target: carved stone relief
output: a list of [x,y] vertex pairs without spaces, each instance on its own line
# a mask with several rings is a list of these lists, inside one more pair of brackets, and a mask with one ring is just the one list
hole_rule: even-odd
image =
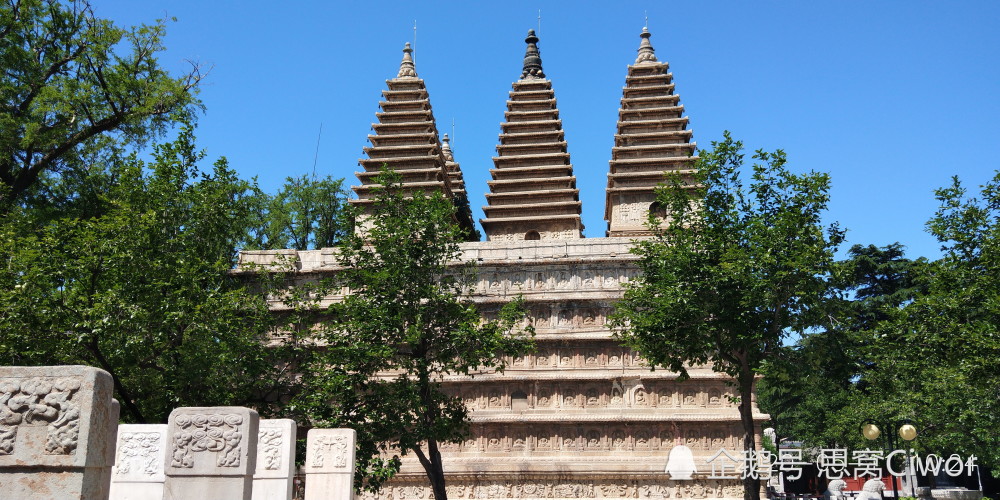
[[673,424],[646,424],[638,425],[621,423],[589,424],[579,427],[540,425],[509,426],[499,427],[487,425],[472,429],[472,435],[461,445],[442,447],[459,453],[486,454],[504,453],[514,449],[550,454],[555,453],[560,454],[583,450],[587,451],[610,450],[629,451],[668,452],[677,444],[683,444],[698,452],[711,452],[722,448],[733,449],[739,446],[738,423],[728,424],[702,424],[675,429]]
[[708,396],[708,407],[722,407],[722,398],[721,391],[714,389],[709,391]]
[[257,452],[262,460],[258,462],[262,464],[264,469],[269,470],[278,470],[281,464],[281,453],[284,443],[284,434],[282,429],[278,428],[269,428],[258,430],[258,448]]
[[347,461],[349,453],[349,447],[353,445],[349,436],[344,434],[329,434],[316,436],[311,445],[311,459],[308,466],[315,468],[320,468],[324,467],[328,458],[331,462],[331,466],[337,468],[343,468],[348,466]]
[[[735,481],[702,479],[682,482],[663,479],[611,479],[580,477],[573,480],[550,478],[513,478],[501,480],[479,479],[449,479],[446,487],[448,497],[456,499],[488,499],[507,498],[530,499],[553,498],[604,498],[608,499],[629,498],[652,499],[692,498],[743,498],[743,487]],[[424,485],[393,480],[378,493],[365,492],[359,496],[364,500],[425,500],[432,496],[430,488]]]
[[639,223],[644,221],[645,214],[648,213],[648,203],[622,203],[613,208],[613,215],[612,220],[616,222],[631,223]]
[[692,407],[699,406],[699,393],[694,389],[686,389],[683,394],[683,407]]
[[493,294],[508,291],[518,293],[524,292],[565,291],[573,290],[578,291],[603,290],[620,293],[622,289],[621,284],[633,280],[642,273],[638,269],[630,268],[624,269],[620,266],[610,266],[600,263],[583,266],[576,265],[564,266],[549,266],[538,270],[528,271],[505,268],[487,268],[481,271],[481,277],[475,285],[475,292],[486,294]]
[[118,458],[116,471],[117,475],[140,474],[151,477],[161,473],[158,460],[162,453],[161,432],[122,432],[119,436],[120,445],[118,451]]
[[171,467],[190,468],[194,466],[194,453],[207,452],[216,452],[216,465],[220,467],[240,467],[241,445],[243,438],[240,428],[244,421],[243,416],[235,414],[197,414],[195,415],[180,415],[173,421],[180,430],[175,433],[171,458]]
[[[706,406],[701,402],[709,399],[709,393],[723,394],[718,400],[726,402],[718,408],[733,408],[722,391],[723,381],[704,382],[697,388],[692,387],[686,388],[687,383],[652,379],[648,380],[634,377],[614,378],[605,384],[586,380],[540,381],[530,384],[516,383],[483,382],[456,395],[470,408],[481,411],[501,412],[514,410],[519,413],[536,409],[561,408],[567,409],[638,408],[676,408],[682,400],[681,408],[700,408]],[[549,360],[556,360],[557,366],[573,368],[592,365],[596,359],[604,359],[604,355],[584,347],[579,349],[554,349],[547,355],[544,351],[539,354],[542,361],[535,364],[550,366]],[[517,409],[511,406],[515,397],[519,397]]]
[[80,387],[80,380],[72,378],[32,377],[30,378],[8,378],[0,379],[0,455],[9,455],[14,453],[16,438],[19,427],[29,427],[47,426],[47,432],[44,453],[51,455],[73,455],[78,447],[80,416],[80,405],[73,399]]

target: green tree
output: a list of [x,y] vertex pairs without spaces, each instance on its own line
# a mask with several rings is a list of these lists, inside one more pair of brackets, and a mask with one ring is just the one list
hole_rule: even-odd
[[802,336],[778,356],[769,362],[759,388],[758,402],[762,410],[771,415],[771,420],[779,435],[805,443],[806,447],[816,449],[866,445],[858,432],[858,426],[866,417],[861,416],[854,396],[859,392],[866,392],[871,385],[865,373],[874,367],[868,355],[874,340],[872,331],[925,290],[921,278],[927,263],[923,258],[915,260],[905,258],[902,244],[895,243],[883,247],[855,245],[848,251],[847,259],[835,263],[832,279],[833,291],[831,298],[823,304],[823,319],[819,328]]
[[283,351],[265,346],[272,319],[260,290],[247,287],[232,271],[236,256],[235,242],[243,238],[255,210],[254,186],[238,179],[223,158],[205,173],[197,167],[204,155],[195,151],[191,128],[184,128],[176,141],[154,147],[150,163],[134,156],[108,156],[106,165],[94,165],[80,185],[90,185],[95,194],[85,203],[90,216],[48,214],[42,223],[30,207],[17,207],[0,218],[0,255],[4,264],[0,271],[0,365],[89,364],[111,372],[125,420],[137,422],[163,422],[174,407],[227,404],[254,405],[266,411],[268,395],[282,386]]
[[[835,224],[825,228],[820,220],[828,201],[829,178],[824,173],[795,174],[786,169],[784,152],[755,152],[750,185],[745,187],[741,179],[744,157],[741,144],[726,133],[723,142],[713,142],[713,150],[700,152],[693,180],[672,175],[669,185],[659,190],[657,200],[667,211],[663,222],[651,214],[650,226],[655,237],[637,243],[633,251],[639,256],[643,277],[627,289],[611,321],[623,343],[639,351],[652,365],[678,372],[681,379],[687,378],[687,366],[705,364],[733,378],[740,401],[738,407],[744,432],[743,441],[746,452],[756,451],[751,395],[764,363],[774,356],[789,333],[803,331],[817,322],[814,313],[827,293],[834,250],[844,235]],[[759,499],[759,479],[744,478],[745,499]]]
[[866,358],[871,362],[862,376],[868,386],[856,395],[857,405],[882,418],[906,418],[914,420],[920,434],[917,445],[922,452],[953,453],[978,456],[981,462],[995,469],[1000,467],[1000,438],[995,431],[1000,424],[1000,283],[996,278],[1000,273],[1000,175],[999,171],[980,191],[980,197],[971,197],[956,177],[951,186],[935,191],[941,206],[927,224],[928,229],[942,244],[943,257],[929,264],[921,277],[926,290],[870,331]]
[[365,231],[347,234],[338,250],[342,269],[331,285],[351,292],[327,309],[327,319],[316,328],[318,351],[304,371],[304,388],[294,405],[317,425],[351,426],[359,432],[359,470],[366,479],[357,486],[374,489],[399,467],[399,458],[391,455],[414,453],[425,470],[437,500],[446,500],[444,472],[439,443],[459,442],[468,434],[468,411],[461,398],[447,391],[444,378],[486,370],[504,370],[507,357],[525,354],[534,344],[519,300],[504,306],[496,320],[485,321],[467,293],[474,271],[472,263],[461,263],[460,243],[465,235],[454,219],[455,205],[439,194],[404,196],[396,174],[384,173],[377,182],[383,186],[367,214],[354,213]]
[[88,150],[105,146],[110,139],[129,143],[140,143],[165,131],[178,119],[189,118],[198,103],[194,95],[202,75],[196,66],[186,75],[174,78],[158,64],[157,55],[163,50],[164,22],[125,29],[114,26],[110,21],[95,17],[89,4],[81,0],[5,0],[0,8],[0,67],[4,68],[0,81],[0,213],[7,211],[26,196],[46,174],[56,176],[70,170],[86,170],[86,164],[79,159]]
[[1000,386],[1000,289],[994,277],[1000,272],[1000,173],[983,187],[979,197],[970,197],[959,181],[936,192],[940,207],[928,223],[928,229],[942,243],[943,257],[935,261],[904,259],[899,244],[883,248],[855,247],[846,261],[838,263],[835,283],[842,297],[827,304],[827,313],[832,319],[824,330],[805,336],[787,357],[769,367],[761,396],[761,406],[772,413],[783,433],[814,446],[843,445],[857,448],[871,446],[859,436],[859,424],[868,419],[886,422],[911,419],[921,435],[912,445],[921,453],[973,455],[990,468],[1000,467],[996,432]]
[[288,177],[280,190],[275,196],[261,195],[264,199],[261,220],[251,236],[249,246],[259,249],[284,249],[289,248],[299,250],[327,248],[336,246],[348,231],[352,230],[340,213],[347,204],[347,193],[343,187],[343,179],[335,179],[330,176],[320,179],[304,175],[299,177]]

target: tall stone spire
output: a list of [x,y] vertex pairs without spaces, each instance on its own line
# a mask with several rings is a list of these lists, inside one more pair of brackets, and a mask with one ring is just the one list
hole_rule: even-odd
[[[381,112],[376,113],[378,122],[371,125],[375,133],[367,136],[371,146],[363,149],[368,158],[358,160],[364,171],[355,173],[362,185],[352,187],[358,198],[350,202],[365,207],[369,207],[374,196],[375,180],[384,164],[402,176],[403,190],[408,193],[441,191],[459,207],[457,221],[471,236],[476,234],[472,216],[465,197],[464,186],[458,164],[453,161],[448,161],[441,143],[424,81],[417,77],[410,44],[406,43],[403,50],[403,57],[397,77],[387,81],[388,90],[382,91],[383,99],[379,104]],[[458,179],[459,186],[452,186],[452,179]]]
[[489,181],[490,193],[486,195],[488,203],[483,209],[486,217],[480,221],[490,241],[509,241],[529,239],[577,239],[582,237],[581,206],[563,130],[550,80],[545,79],[537,46],[538,39],[533,30],[529,30],[523,72],[519,80],[513,83],[497,148],[498,156],[493,158],[495,166],[490,172],[493,180]]
[[654,191],[657,185],[665,181],[667,172],[691,172],[696,144],[691,142],[692,132],[687,129],[689,118],[684,116],[667,63],[658,61],[651,43],[649,31],[644,27],[635,64],[629,66],[619,112],[619,117],[608,177],[605,218],[608,223],[607,236],[635,237],[650,234],[646,224],[650,210],[657,210]]

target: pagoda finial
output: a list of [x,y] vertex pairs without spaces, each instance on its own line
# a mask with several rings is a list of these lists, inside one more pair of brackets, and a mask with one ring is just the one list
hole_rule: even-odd
[[450,141],[449,137],[447,133],[444,133],[442,140],[442,152],[444,156],[446,161],[454,161],[454,157],[450,145]]
[[406,42],[403,50],[404,54],[397,77],[399,78],[406,77],[417,77],[412,56],[413,49],[411,47],[409,42]]
[[524,59],[524,64],[521,79],[534,78],[545,78],[542,68],[542,63],[537,44],[539,40],[533,29],[528,29],[528,36],[524,39],[527,44],[526,53]]
[[634,64],[649,63],[654,63],[658,61],[655,55],[655,51],[650,42],[651,35],[648,28],[644,27],[640,36],[642,39],[638,51],[638,55]]

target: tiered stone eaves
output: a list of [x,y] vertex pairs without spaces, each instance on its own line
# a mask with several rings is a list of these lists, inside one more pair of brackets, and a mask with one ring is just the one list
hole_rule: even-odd
[[464,182],[458,165],[451,156],[450,150],[446,153],[442,146],[424,80],[417,77],[411,54],[413,50],[406,43],[398,77],[386,81],[389,90],[382,91],[383,99],[379,104],[381,111],[375,114],[378,121],[371,126],[376,134],[367,136],[371,146],[363,149],[368,158],[358,160],[364,171],[355,173],[362,185],[352,187],[358,197],[350,202],[365,207],[372,203],[375,189],[381,186],[375,180],[384,166],[400,174],[403,192],[410,195],[421,190],[426,193],[441,192],[459,206],[458,221],[470,235],[475,234],[471,216],[465,196]]
[[684,110],[675,91],[672,74],[667,63],[657,61],[649,41],[650,33],[644,29],[638,57],[635,64],[629,66],[620,109],[617,129],[608,178],[605,218],[609,223],[608,236],[638,236],[650,234],[646,224],[650,207],[655,201],[655,188],[665,181],[667,173],[691,174],[696,144],[691,141],[692,133],[687,128],[689,119],[683,115]]
[[488,205],[483,207],[485,217],[481,223],[490,241],[514,241],[528,239],[573,239],[582,237],[581,204],[556,102],[551,81],[544,78],[533,32],[529,32],[525,68],[521,79],[513,83],[497,148],[498,155],[492,158],[495,166],[490,172],[492,179],[488,184],[490,191],[486,196]]

